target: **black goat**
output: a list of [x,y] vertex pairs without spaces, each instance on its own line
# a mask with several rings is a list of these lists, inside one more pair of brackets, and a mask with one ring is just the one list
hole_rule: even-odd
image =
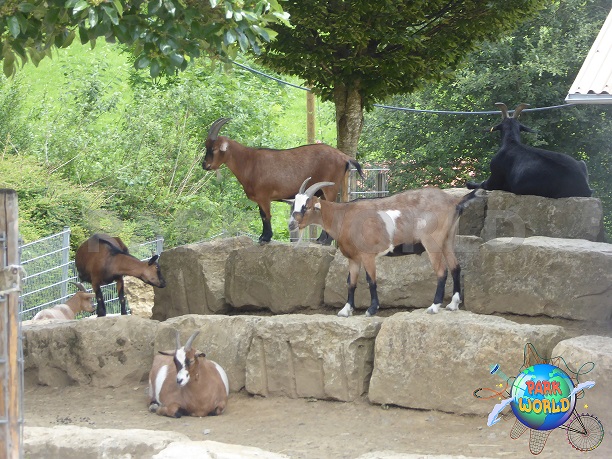
[[522,195],[534,195],[551,198],[575,197],[588,197],[592,196],[592,190],[589,186],[587,167],[584,161],[579,161],[566,154],[550,151],[522,144],[520,135],[520,131],[535,132],[517,121],[521,111],[530,105],[522,104],[517,106],[513,116],[509,115],[506,105],[498,102],[494,104],[500,108],[502,115],[502,122],[490,129],[490,132],[501,130],[501,147],[491,161],[490,166],[491,173],[488,179],[480,183],[474,182],[467,182],[467,187],[471,189],[481,188],[485,190],[500,190]]
[[[352,164],[363,178],[360,164],[354,159],[333,147],[323,144],[312,144],[284,150],[276,150],[264,148],[257,149],[248,147],[226,137],[218,135],[223,125],[228,122],[229,118],[220,118],[211,125],[206,143],[206,154],[201,166],[206,170],[217,170],[223,163],[232,171],[243,187],[247,197],[258,204],[263,226],[263,230],[259,240],[262,244],[269,242],[273,235],[271,224],[271,201],[282,201],[294,198],[304,180],[310,176],[314,182],[331,182],[331,184],[321,190],[326,200],[335,201],[343,179]],[[327,243],[332,242],[323,233],[318,242]]]

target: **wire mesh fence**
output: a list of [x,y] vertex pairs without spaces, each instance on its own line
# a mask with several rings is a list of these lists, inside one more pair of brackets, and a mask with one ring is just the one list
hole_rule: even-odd
[[[21,245],[21,265],[26,272],[22,286],[20,314],[20,320],[29,320],[39,311],[57,304],[63,303],[74,294],[78,289],[69,282],[78,282],[78,275],[74,264],[74,260],[70,259],[70,229],[66,227],[62,232],[47,237],[30,243]],[[140,260],[148,259],[155,253],[160,253],[163,249],[163,238],[159,238],[136,245],[130,248],[130,253]],[[112,283],[101,288],[108,314],[120,313],[120,305],[116,285]],[[86,288],[91,292],[91,284],[83,283]],[[78,317],[87,316],[92,314],[83,312]]]

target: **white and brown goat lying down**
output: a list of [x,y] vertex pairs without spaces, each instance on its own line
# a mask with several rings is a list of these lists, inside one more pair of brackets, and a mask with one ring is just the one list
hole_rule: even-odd
[[379,307],[376,279],[376,257],[392,252],[399,254],[398,249],[408,247],[408,253],[421,253],[426,250],[438,279],[437,287],[433,303],[428,309],[428,313],[437,313],[443,301],[445,285],[449,269],[453,279],[453,296],[446,309],[456,310],[461,302],[460,277],[460,266],[454,253],[456,228],[465,203],[475,196],[474,191],[459,199],[435,187],[430,187],[406,191],[389,197],[358,200],[342,203],[321,200],[314,195],[321,188],[332,185],[328,182],[316,183],[304,191],[308,178],[302,185],[294,200],[289,225],[290,230],[302,229],[311,224],[319,225],[336,240],[341,253],[349,259],[348,292],[347,303],[338,315],[344,317],[351,316],[355,308],[354,297],[359,271],[363,264],[371,296],[371,303],[365,315],[374,315]]
[[85,288],[81,283],[69,282],[77,286],[78,290],[72,297],[67,300],[65,304],[59,304],[49,308],[41,310],[34,316],[32,320],[42,320],[46,319],[65,320],[71,320],[75,319],[76,315],[82,311],[91,313],[95,310],[91,300],[95,297],[95,293],[88,293]]
[[226,408],[229,392],[229,383],[226,373],[220,365],[206,358],[204,353],[200,352],[191,346],[199,331],[194,332],[184,346],[180,345],[179,331],[176,331],[176,351],[161,351],[154,358],[149,377],[149,410],[158,414],[176,418],[186,415],[201,417],[211,415],[221,415]]

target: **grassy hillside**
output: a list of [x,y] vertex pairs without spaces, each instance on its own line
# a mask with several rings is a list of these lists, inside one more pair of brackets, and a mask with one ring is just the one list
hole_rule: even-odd
[[[54,55],[53,60],[43,60],[38,68],[28,64],[11,80],[0,80],[0,148],[3,152],[0,168],[6,170],[19,162],[26,162],[54,180],[17,183],[7,180],[11,174],[0,171],[0,186],[14,186],[20,190],[21,229],[26,241],[44,236],[68,225],[74,228],[77,241],[93,231],[104,231],[120,235],[128,241],[145,239],[161,233],[169,246],[201,240],[223,231],[247,231],[259,235],[261,224],[256,205],[247,199],[233,175],[224,168],[219,175],[201,170],[202,146],[210,123],[221,115],[233,118],[223,132],[246,145],[280,148],[297,146],[306,142],[306,92],[285,86],[238,68],[226,72],[219,63],[200,62],[176,78],[153,82],[144,74],[133,71],[128,56],[115,46],[99,42],[95,49],[75,45]],[[86,193],[91,198],[75,212],[53,212],[54,217],[34,211],[45,200],[60,208],[65,204],[56,200],[58,186],[77,195]],[[324,123],[317,123],[317,138],[335,144],[333,107],[326,103],[316,109]],[[285,218],[288,206],[274,203],[273,222],[277,238],[288,237]]]

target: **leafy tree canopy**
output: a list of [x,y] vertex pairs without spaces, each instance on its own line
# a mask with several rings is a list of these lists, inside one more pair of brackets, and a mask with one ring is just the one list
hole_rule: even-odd
[[[520,103],[528,103],[535,108],[563,105],[567,93],[610,10],[610,0],[566,0],[552,2],[534,18],[525,22],[514,32],[495,42],[485,42],[479,51],[469,54],[464,65],[452,80],[430,85],[409,95],[398,95],[387,101],[390,105],[420,109],[466,112],[496,110],[494,102],[505,102],[510,110]],[[388,163],[392,169],[390,189],[394,192],[427,184],[442,186],[461,186],[469,179],[484,180],[488,177],[490,160],[499,148],[499,133],[490,133],[489,128],[500,122],[500,114],[482,115],[456,115],[406,112],[393,110],[377,109],[368,113],[360,146],[361,159]],[[612,105],[569,105],[561,108],[523,113],[520,121],[537,132],[522,135],[524,143],[568,154],[587,162],[591,187],[595,189],[594,196],[603,201],[608,234],[612,236],[612,147],[609,134],[612,130]]]
[[358,2],[338,0],[288,0],[283,6],[291,16],[291,26],[270,25],[278,34],[277,39],[264,49],[262,61],[278,71],[302,77],[325,100],[333,100],[336,105],[339,148],[349,154],[355,155],[363,118],[363,109],[393,94],[412,92],[427,82],[443,79],[456,70],[466,54],[475,48],[481,41],[502,36],[547,3],[541,0],[475,0],[467,1],[445,0],[421,0],[406,2],[391,0],[365,0]]
[[89,43],[94,46],[98,38],[127,45],[137,57],[134,64],[139,69],[150,68],[151,76],[156,77],[162,73],[170,74],[186,68],[190,59],[207,52],[232,57],[240,49],[244,52],[250,49],[259,54],[262,43],[269,41],[276,33],[268,27],[274,23],[286,23],[288,16],[282,10],[277,0],[21,0],[0,0],[0,40],[4,74],[8,76],[16,72],[17,57],[24,65],[29,59],[36,65],[46,56],[50,56],[53,48],[63,48],[69,46],[77,36],[82,44]]

